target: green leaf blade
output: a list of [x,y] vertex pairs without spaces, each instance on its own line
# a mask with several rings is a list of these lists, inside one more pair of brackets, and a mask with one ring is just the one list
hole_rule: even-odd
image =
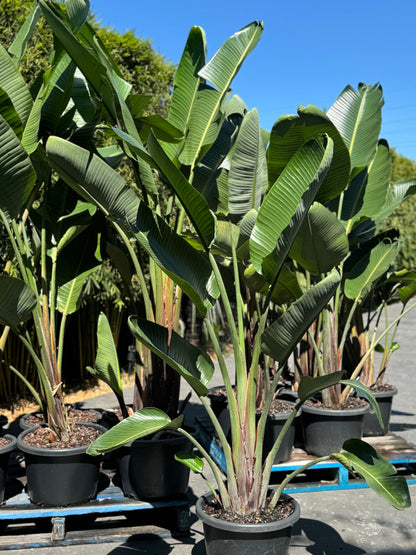
[[340,281],[340,274],[335,270],[316,285],[311,287],[301,298],[296,301],[277,319],[262,333],[262,347],[265,353],[271,356],[281,363],[285,362],[293,351],[294,348],[303,335],[333,295]]
[[199,396],[206,396],[208,392],[207,386],[212,378],[214,370],[214,366],[208,355],[202,350],[183,339],[180,335],[173,331],[169,334],[169,330],[164,327],[145,320],[135,316],[131,316],[128,321],[130,330],[137,339],[166,362],[187,381]]
[[332,159],[333,143],[330,138],[319,137],[310,140],[302,146],[292,158],[263,201],[250,237],[250,252],[253,265],[257,271],[261,273],[264,259],[275,251],[280,260],[280,265],[284,262],[304,218],[329,168]]
[[21,280],[17,278],[6,276],[0,276],[0,289],[2,293],[0,300],[0,323],[13,329],[17,329],[20,324],[28,320],[37,303],[36,296],[28,286]]
[[394,466],[380,455],[369,445],[362,440],[352,439],[345,442],[341,453],[331,455],[349,469],[351,467],[365,479],[367,483],[379,496],[383,498],[394,507],[399,510],[403,510],[411,506],[411,501],[408,486],[404,477],[396,475],[396,470]]
[[178,428],[182,419],[177,419],[173,421],[162,411],[156,408],[143,408],[122,421],[91,443],[87,450],[88,454],[95,456],[114,450],[124,445],[133,441],[147,436],[169,427]]

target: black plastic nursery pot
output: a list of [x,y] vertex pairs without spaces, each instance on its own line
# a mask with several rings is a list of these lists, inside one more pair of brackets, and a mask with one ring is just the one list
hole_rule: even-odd
[[10,453],[15,449],[17,441],[15,436],[10,435],[1,436],[9,441],[6,445],[0,447],[0,504],[4,501],[7,475]]
[[374,391],[372,392],[378,403],[384,425],[384,430],[380,425],[374,411],[370,406],[369,412],[364,417],[363,437],[376,436],[380,436],[384,435],[388,432],[389,428],[393,400],[393,396],[397,394],[397,388],[392,388],[391,390],[378,392]]
[[[30,499],[33,503],[54,506],[64,506],[82,503],[95,498],[97,491],[101,457],[95,457],[85,454],[89,445],[65,449],[51,449],[41,448],[29,445],[23,441],[26,434],[34,430],[31,428],[22,432],[17,439],[17,446],[25,455],[27,483],[27,491]],[[98,429],[103,433],[107,430],[102,426],[92,423],[76,423],[77,426],[89,426]]]
[[319,407],[315,407],[305,404],[302,408],[302,412],[301,416],[304,433],[305,450],[309,453],[318,456],[324,456],[335,452],[339,452],[342,447],[344,442],[348,439],[354,438],[361,439],[363,434],[363,424],[364,416],[369,410],[369,404],[362,407],[353,409],[328,409]]
[[0,415],[0,430],[5,426],[7,425],[8,421],[7,417],[5,415],[1,414]]
[[190,472],[189,468],[175,460],[174,455],[180,451],[192,452],[192,444],[187,438],[181,435],[169,432],[169,437],[162,437],[158,439],[137,439],[128,446],[122,447],[119,451],[119,470],[122,488],[125,496],[142,500],[163,499],[174,498],[185,494],[188,488]]
[[[265,458],[273,446],[276,440],[290,415],[291,411],[276,413],[271,413],[268,415],[265,432],[263,447],[263,458]],[[288,461],[291,457],[295,438],[296,422],[299,418],[299,414],[293,421],[284,436],[281,444],[277,452],[274,460],[274,464],[277,464]],[[295,403],[289,402],[293,409],[295,407]]]
[[291,534],[293,525],[300,519],[300,508],[296,500],[286,495],[283,496],[292,502],[294,507],[293,513],[284,519],[269,523],[253,524],[244,524],[222,520],[213,516],[206,514],[203,508],[206,502],[212,499],[214,494],[210,493],[198,498],[196,505],[196,514],[203,524],[205,543],[207,555],[262,555],[266,554],[285,555],[289,553]]
[[[19,420],[19,425],[22,430],[28,430],[33,428],[44,423],[42,415],[40,412],[33,412],[35,413],[24,414]],[[101,423],[102,416],[100,412],[93,409],[77,409],[77,411],[84,411],[89,413],[94,414],[95,418],[94,420],[76,420],[79,422],[88,422]],[[30,422],[30,418],[33,416],[37,416],[39,418],[39,422],[35,424]]]

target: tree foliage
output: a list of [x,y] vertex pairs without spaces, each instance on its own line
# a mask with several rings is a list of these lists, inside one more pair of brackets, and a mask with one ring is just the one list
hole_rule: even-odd
[[[91,23],[123,74],[123,78],[133,86],[133,92],[151,96],[146,112],[166,115],[169,102],[174,70],[174,65],[166,60],[163,56],[155,52],[150,41],[135,36],[133,30],[122,34],[114,29],[107,27],[102,27],[94,15],[91,15]],[[49,27],[41,16],[37,24],[36,30],[20,63],[20,70],[27,84],[33,84],[37,75],[48,67],[50,53],[53,48],[53,36]],[[0,34],[3,46],[7,49],[14,39],[34,4],[35,0],[1,0],[0,5]]]
[[[396,261],[397,268],[403,268],[410,269],[416,267],[416,222],[414,216],[416,209],[416,200],[415,196],[409,196],[399,207],[386,221],[385,225],[385,229],[395,228],[399,229],[402,243],[401,250]],[[404,157],[392,149],[392,170],[391,181],[405,181],[416,178],[416,162],[409,158]]]

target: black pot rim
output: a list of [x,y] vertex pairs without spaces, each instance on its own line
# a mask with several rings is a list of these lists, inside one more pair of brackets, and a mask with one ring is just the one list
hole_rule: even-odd
[[[40,425],[32,425],[27,423],[26,421],[28,417],[33,415],[40,414],[41,414],[41,411],[37,410],[39,411],[34,411],[30,413],[27,413],[21,416],[19,420],[19,424],[22,429],[27,430],[29,427],[32,431],[34,427],[39,426]],[[90,408],[87,408],[83,409],[74,409],[76,410],[89,411],[95,413],[97,416],[97,420],[99,420],[102,416],[102,415],[98,410]],[[66,408],[68,412],[75,407],[69,406],[71,405],[66,405]],[[87,421],[78,421],[76,422],[85,423],[90,423]]]
[[295,508],[294,512],[287,517],[273,522],[260,524],[247,524],[231,522],[219,519],[215,517],[206,514],[202,507],[203,503],[212,498],[213,496],[212,492],[208,492],[200,497],[196,503],[196,513],[198,517],[203,523],[218,529],[226,530],[232,532],[249,533],[257,534],[268,533],[293,526],[300,519],[300,505],[294,498],[286,494],[282,494],[282,497],[292,502]]
[[[88,444],[83,446],[60,449],[52,449],[37,447],[26,444],[23,440],[24,436],[41,427],[42,426],[35,426],[21,432],[17,438],[17,447],[23,452],[28,454],[48,457],[48,456],[52,457],[68,455],[76,455],[85,453],[90,444]],[[77,422],[75,425],[86,426],[101,430],[103,434],[108,430],[101,425],[94,423]]]
[[394,389],[393,389],[386,391],[382,391],[376,392],[378,391],[372,391],[373,396],[377,399],[378,398],[383,398],[392,397],[398,393],[398,390],[395,386]]
[[0,454],[5,454],[15,449],[17,443],[17,439],[15,436],[8,434],[1,436],[4,438],[10,441],[9,442],[8,444],[0,447]]
[[330,409],[323,407],[315,407],[304,404],[302,407],[302,412],[306,413],[318,415],[333,416],[355,416],[368,413],[370,406],[368,403],[364,406],[359,408],[353,409]]

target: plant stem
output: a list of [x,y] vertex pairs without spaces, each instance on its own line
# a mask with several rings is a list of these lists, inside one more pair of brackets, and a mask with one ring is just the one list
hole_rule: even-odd
[[269,506],[271,509],[275,508],[278,501],[288,483],[292,480],[299,474],[303,472],[309,468],[317,464],[331,459],[331,455],[327,455],[329,456],[324,456],[313,460],[307,463],[301,467],[297,469],[286,477],[279,486],[276,491],[273,495]]
[[216,480],[222,503],[225,509],[230,509],[231,505],[229,493],[224,483],[220,470],[209,454],[204,448],[196,439],[195,437],[182,428],[178,428],[177,431],[181,433],[191,441],[200,452],[201,454],[206,460],[211,469]]
[[238,391],[237,400],[240,415],[240,419],[244,419],[245,403],[245,395],[247,388],[247,371],[243,364],[243,359],[240,347],[239,338],[232,310],[231,306],[221,274],[214,256],[210,251],[209,255],[209,259],[217,281],[220,293],[222,299],[234,349],[237,391]]

